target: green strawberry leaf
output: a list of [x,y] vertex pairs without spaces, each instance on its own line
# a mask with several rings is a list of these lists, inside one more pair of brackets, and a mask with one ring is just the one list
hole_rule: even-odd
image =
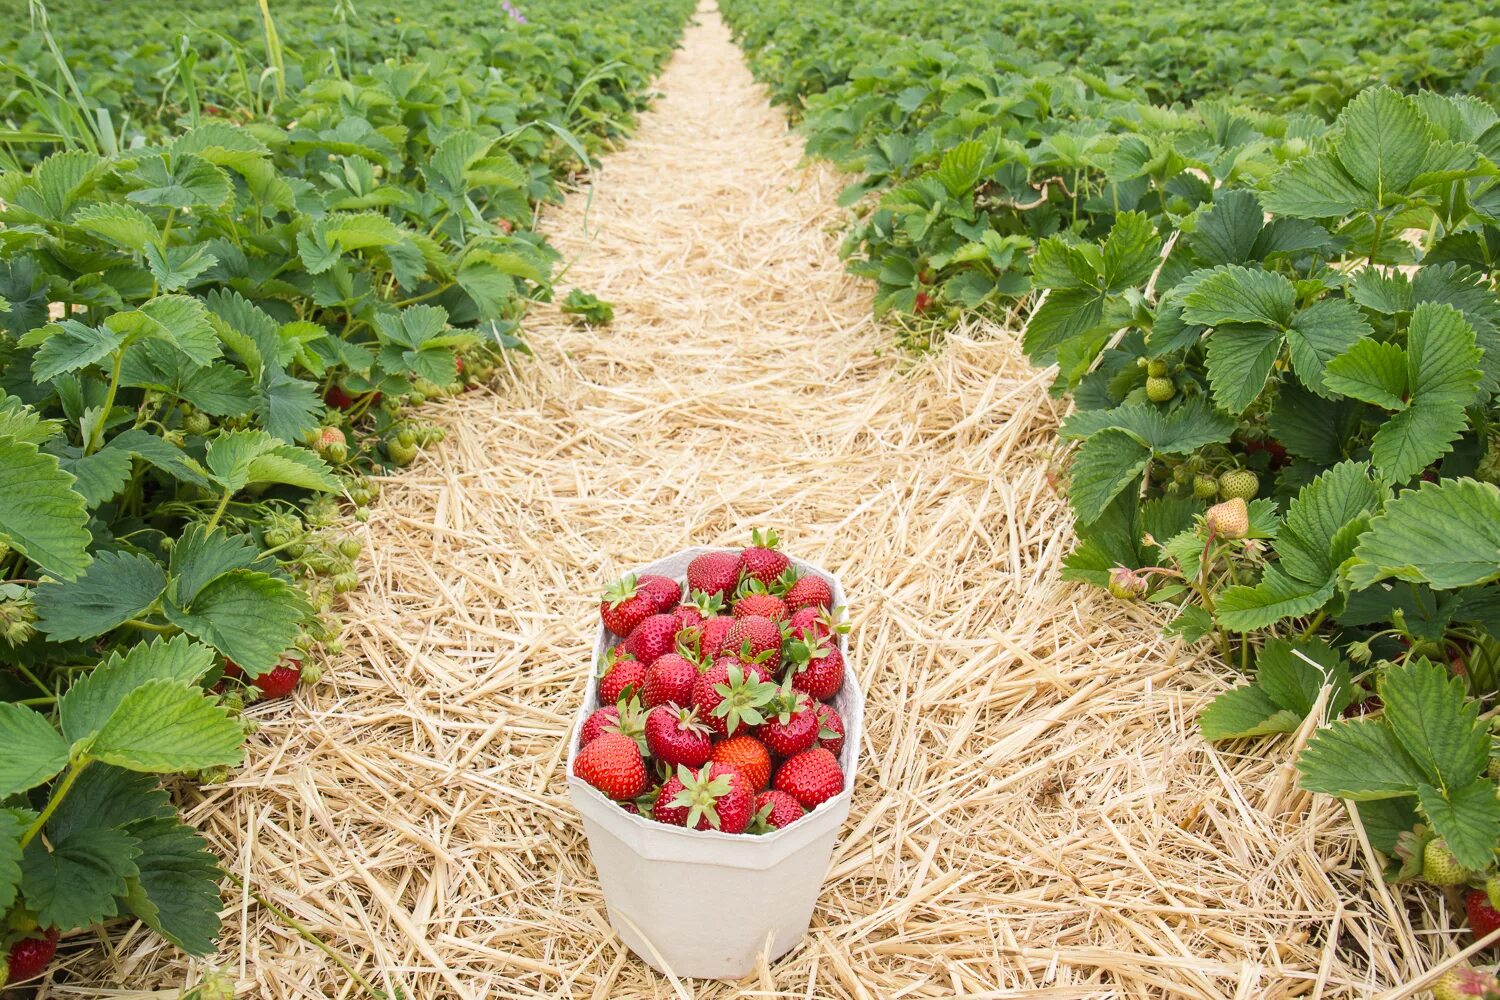
[[1404,491],[1371,521],[1370,528],[1360,539],[1347,574],[1351,586],[1358,591],[1387,578],[1428,584],[1439,591],[1478,585],[1500,579],[1500,488],[1470,479],[1458,479],[1432,483],[1422,482],[1417,489]]
[[1248,632],[1268,627],[1284,619],[1304,616],[1319,610],[1335,593],[1334,581],[1318,584],[1292,579],[1274,564],[1267,566],[1260,581],[1253,586],[1239,585],[1226,588],[1215,601],[1215,616],[1222,627],[1234,632]]
[[1376,685],[1384,706],[1386,722],[1413,760],[1421,766],[1429,782],[1451,790],[1468,784],[1485,771],[1488,761],[1490,740],[1487,726],[1478,721],[1480,703],[1466,697],[1467,687],[1462,678],[1450,677],[1445,666],[1439,666],[1423,658],[1388,668]]
[[34,330],[20,341],[23,347],[39,345],[32,361],[32,379],[38,383],[51,382],[59,375],[95,364],[115,353],[125,341],[125,336],[105,327],[92,327],[71,318]]
[[237,720],[196,687],[175,679],[152,679],[141,682],[122,697],[114,711],[88,745],[90,758],[131,770],[159,773],[181,773],[218,765],[236,765],[242,762],[244,733]]
[[1407,375],[1406,352],[1397,344],[1366,339],[1354,344],[1340,356],[1329,361],[1325,366],[1324,385],[1328,390],[1391,410],[1399,411],[1406,409]]
[[1294,643],[1281,638],[1271,638],[1262,647],[1256,662],[1258,682],[1275,703],[1297,714],[1299,722],[1311,711],[1324,684],[1332,686],[1326,709],[1327,715],[1336,717],[1353,701],[1354,691],[1347,664],[1334,649],[1321,639],[1312,639]]
[[26,847],[22,863],[22,894],[27,906],[36,912],[40,926],[70,929],[88,927],[119,915],[117,899],[127,892],[127,880],[139,875],[134,859],[141,853],[136,838],[121,830],[94,828],[78,831],[53,843],[50,852],[39,837]]
[[1388,725],[1381,719],[1339,720],[1316,732],[1295,763],[1301,774],[1299,786],[1306,790],[1359,801],[1415,795],[1418,787],[1427,781],[1425,773],[1407,752]]
[[212,669],[214,662],[212,650],[192,642],[185,636],[180,635],[167,639],[158,638],[149,643],[140,643],[129,648],[123,656],[117,651],[104,662],[74,682],[58,704],[60,724],[69,743],[76,743],[98,733],[114,715],[126,697],[141,684],[156,680],[172,680],[184,685],[194,684]]
[[1096,432],[1087,439],[1074,457],[1068,494],[1075,513],[1081,523],[1086,526],[1097,520],[1120,494],[1139,484],[1140,478],[1150,460],[1151,452],[1125,430],[1111,428]]
[[1289,353],[1294,371],[1305,386],[1320,395],[1329,395],[1331,391],[1324,384],[1324,372],[1329,361],[1347,352],[1355,345],[1372,334],[1372,329],[1357,307],[1347,299],[1330,298],[1320,300],[1301,310],[1293,317],[1286,336]]
[[38,619],[36,627],[55,641],[92,638],[108,632],[151,608],[166,586],[166,576],[159,564],[142,553],[102,552],[79,580],[71,582],[44,582],[35,589],[35,603]]
[[1207,377],[1216,405],[1230,414],[1242,413],[1260,394],[1280,353],[1284,335],[1276,329],[1264,326],[1227,324],[1219,326],[1208,341],[1205,363]]
[[35,443],[12,436],[0,436],[0,540],[25,556],[47,573],[63,580],[75,580],[90,564],[87,548],[92,538],[86,528],[88,517],[84,498],[73,489],[74,477],[61,470],[57,457],[40,452]]
[[209,445],[205,457],[205,464],[218,483],[225,489],[236,492],[252,484],[284,484],[316,491],[333,491],[339,486],[327,464],[315,454],[305,449],[286,444],[261,430],[241,430],[223,433]]
[[31,789],[49,780],[67,765],[69,757],[68,745],[43,715],[27,707],[7,702],[0,702],[0,745],[6,749],[4,755],[0,755],[0,799]]
[[105,202],[97,202],[80,209],[74,216],[71,224],[117,247],[137,253],[143,253],[148,246],[155,245],[159,237],[157,226],[144,212],[128,204]]
[[186,608],[171,600],[164,601],[164,612],[171,622],[236,662],[251,679],[273,668],[295,640],[301,623],[312,612],[302,594],[287,581],[260,572],[239,568],[220,575],[200,588]]
[[1500,840],[1500,799],[1496,795],[1494,782],[1487,780],[1476,780],[1455,789],[1443,791],[1426,784],[1419,786],[1418,796],[1421,809],[1431,822],[1437,833],[1443,837],[1461,865],[1476,871],[1483,871],[1493,863],[1496,843]]
[[22,853],[20,841],[24,828],[20,818],[11,811],[0,810],[0,911],[8,911],[15,902],[22,877],[21,865]]
[[129,881],[124,898],[129,909],[148,926],[190,954],[199,956],[213,953],[220,925],[219,911],[223,906],[219,885],[222,872],[206,840],[193,829],[167,816],[131,826],[131,832],[138,840],[141,854],[136,858],[138,877]]
[[188,295],[160,295],[144,303],[138,309],[112,314],[105,322],[109,330],[125,339],[153,338],[169,344],[198,367],[208,366],[222,354],[221,347],[207,310],[201,301]]
[[1287,278],[1278,273],[1233,265],[1223,265],[1195,278],[1192,289],[1183,297],[1183,318],[1187,323],[1216,327],[1227,324],[1270,327],[1279,333],[1291,322],[1296,301],[1296,289]]
[[96,828],[125,829],[128,833],[139,822],[165,818],[175,820],[177,813],[169,795],[155,775],[135,772],[94,761],[81,771],[71,790],[47,822],[46,832],[49,839],[55,841],[66,839],[78,832]]
[[91,455],[75,457],[60,457],[59,462],[60,468],[75,477],[74,491],[83,496],[87,507],[92,510],[117,496],[130,480],[133,469],[132,457],[128,452],[112,446],[112,442]]
[[197,523],[189,526],[174,546],[169,561],[170,580],[168,594],[179,605],[190,605],[207,584],[230,570],[253,568],[262,555],[249,536],[229,533],[221,528],[209,528]]
[[1211,742],[1255,736],[1293,732],[1301,725],[1302,717],[1278,705],[1259,684],[1252,683],[1243,685],[1219,694],[1199,716],[1198,724],[1203,737]]

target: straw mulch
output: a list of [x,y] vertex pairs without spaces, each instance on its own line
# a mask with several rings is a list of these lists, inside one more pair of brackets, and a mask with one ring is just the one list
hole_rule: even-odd
[[[836,254],[840,176],[800,164],[800,145],[754,84],[714,10],[705,9],[660,83],[663,94],[634,139],[546,224],[573,264],[564,279],[617,304],[615,324],[592,332],[544,310],[528,324],[537,357],[518,363],[496,394],[472,393],[436,408],[448,440],[388,485],[367,530],[364,584],[349,603],[346,654],[294,702],[262,706],[250,765],[191,809],[239,874],[383,985],[401,983],[412,998],[917,997],[1390,997],[1455,950],[1442,898],[1377,887],[1343,807],[1290,785],[1287,741],[1216,751],[1195,735],[1194,714],[1233,677],[1159,633],[1157,614],[1057,580],[1070,518],[1048,475],[1060,407],[1005,332],[970,329],[919,362],[890,350],[891,336],[869,320],[868,287],[846,276]],[[853,663],[869,698],[863,774],[806,946],[741,985],[670,981],[631,957],[613,937],[564,776],[565,734],[584,684],[597,592],[630,566],[692,544],[738,544],[758,525],[781,527],[788,548],[842,575],[853,603]],[[231,886],[220,967],[239,979],[241,997],[358,997],[361,991],[324,955]],[[59,998],[178,986],[205,971],[140,929],[121,930],[73,965],[96,985],[45,990]]]

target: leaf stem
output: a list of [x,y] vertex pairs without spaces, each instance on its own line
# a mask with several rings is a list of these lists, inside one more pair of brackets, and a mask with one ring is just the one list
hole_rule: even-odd
[[294,931],[300,937],[326,954],[352,979],[356,982],[372,997],[385,1000],[387,994],[376,987],[353,967],[340,953],[325,942],[289,913],[274,904],[233,872],[225,871],[226,876],[237,886],[244,890],[257,902]]
[[41,691],[46,692],[50,695],[54,691],[45,684],[23,663],[17,661],[14,665],[19,671]]
[[450,282],[439,286],[427,292],[401,300],[392,303],[394,308],[400,308],[424,301],[442,294],[453,287],[455,283]]
[[159,625],[133,618],[123,623],[125,625],[153,632],[159,634],[175,633],[177,630],[175,626],[168,624]]
[[217,526],[229,503],[233,495],[234,490],[226,490],[221,499],[214,513],[206,526],[206,530],[210,531]]
[[46,806],[37,818],[23,834],[19,842],[22,848],[26,847],[40,832],[67,795],[83,770],[92,761],[85,755],[81,755],[73,761],[67,773],[59,784],[53,790]]
[[121,377],[124,353],[123,344],[115,353],[110,382],[102,411],[97,423],[92,430],[84,450],[85,456],[98,450],[108,416],[113,408]]
[[1299,640],[1306,640],[1319,628],[1328,615],[1326,609],[1318,611],[1311,622],[1302,632],[1299,637]]

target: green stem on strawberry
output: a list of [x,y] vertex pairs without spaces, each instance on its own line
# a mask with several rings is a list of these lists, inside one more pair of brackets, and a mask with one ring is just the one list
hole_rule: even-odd
[[13,665],[22,675],[40,690],[49,694],[52,694],[53,689],[44,684],[37,675],[30,670],[25,664],[17,662]]
[[214,513],[206,526],[206,530],[211,531],[218,523],[225,511],[233,495],[234,490],[226,490],[221,499]]
[[1317,612],[1311,622],[1302,632],[1299,637],[1299,640],[1307,640],[1313,635],[1327,617],[1327,611],[1324,609]]
[[35,821],[27,829],[21,837],[19,843],[22,848],[26,847],[41,831],[65,798],[84,769],[92,760],[86,755],[81,755],[71,762],[69,769],[60,783],[54,788],[46,805]]
[[123,360],[125,349],[123,344],[115,353],[110,380],[102,410],[97,422],[90,433],[89,440],[85,442],[84,451],[85,457],[97,451],[101,443],[105,423],[113,407],[121,380]]
[[226,871],[226,877],[244,891],[261,906],[265,908],[303,939],[325,953],[330,958],[355,982],[376,1000],[387,1000],[388,994],[374,985],[353,967],[342,955],[289,913],[273,903],[234,873]]

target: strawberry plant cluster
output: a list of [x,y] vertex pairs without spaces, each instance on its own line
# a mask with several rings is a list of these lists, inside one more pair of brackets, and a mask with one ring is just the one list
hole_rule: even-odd
[[758,74],[801,120],[809,151],[858,175],[842,195],[855,214],[844,245],[851,270],[877,283],[876,312],[900,318],[907,346],[926,347],[966,310],[1006,314],[1032,292],[1029,255],[1049,235],[1100,238],[1123,211],[1142,212],[1165,231],[1224,183],[1255,183],[1326,134],[1329,122],[1360,89],[1381,83],[1495,97],[1500,64],[1494,39],[1500,21],[1461,3],[1393,3],[1376,6],[1269,8],[1263,4],[1103,5],[1075,0],[987,4],[981,12],[958,0],[916,5],[893,0],[851,0],[814,6],[779,0],[726,0],[725,11]]
[[489,380],[502,351],[517,347],[525,304],[550,295],[554,253],[531,227],[536,206],[626,126],[692,7],[686,0],[633,4],[553,3],[543,17],[443,0],[422,6],[419,26],[402,26],[403,3],[296,5],[278,22],[269,6],[127,0],[107,5],[6,4],[0,139],[0,893],[0,986],[38,974],[62,935],[114,918],[133,917],[195,955],[214,950],[221,870],[200,835],[180,819],[161,776],[216,780],[243,759],[246,700],[281,697],[318,674],[308,654],[339,651],[335,600],[356,585],[360,543],[337,525],[350,514],[361,520],[378,489],[370,474],[407,463],[440,433],[420,420],[420,403]]
[[[1500,704],[1500,364],[1500,125],[1494,19],[1457,4],[1264,10],[1263,5],[1124,7],[1055,0],[1018,7],[849,0],[807,9],[777,0],[726,0],[725,9],[759,73],[801,120],[810,149],[859,175],[844,195],[855,214],[846,245],[851,269],[878,282],[876,310],[900,314],[911,344],[922,347],[967,309],[1024,322],[1023,349],[1072,400],[1057,477],[1075,516],[1077,540],[1063,575],[1170,609],[1169,633],[1209,645],[1247,677],[1202,713],[1201,732],[1212,741],[1301,733],[1301,787],[1350,801],[1393,880],[1419,880],[1463,895],[1472,930],[1481,938],[1497,927],[1500,747],[1492,721]],[[1465,973],[1475,996],[1493,988],[1494,979]]]
[[846,682],[840,638],[849,628],[825,578],[799,572],[778,548],[776,533],[756,533],[745,550],[705,552],[688,563],[684,582],[657,575],[627,576],[606,590],[599,609],[604,626],[617,641],[599,670],[598,707],[583,721],[573,773],[631,812],[667,825],[730,833],[766,833],[789,825],[843,791],[845,777],[841,762],[847,732],[833,701]]

